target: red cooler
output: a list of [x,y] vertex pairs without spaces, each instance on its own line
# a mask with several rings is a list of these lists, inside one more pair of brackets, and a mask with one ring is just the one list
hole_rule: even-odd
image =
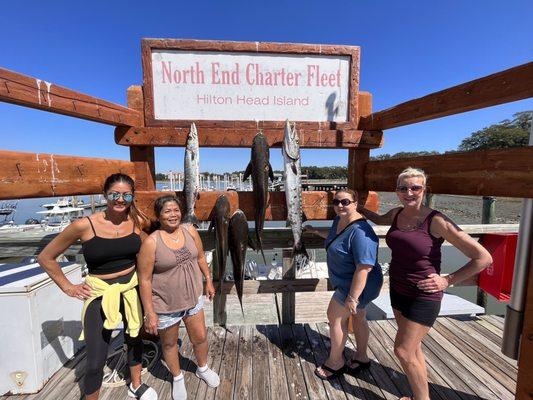
[[479,242],[491,253],[493,260],[493,264],[480,273],[478,286],[485,292],[493,296],[499,301],[509,301],[511,292],[514,268],[515,256],[517,245],[517,234],[511,234],[504,233],[500,234],[485,234]]

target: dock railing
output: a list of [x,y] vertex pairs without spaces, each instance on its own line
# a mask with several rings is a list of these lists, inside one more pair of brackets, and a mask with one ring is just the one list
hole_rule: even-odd
[[[431,175],[431,193],[528,198],[533,198],[533,146],[509,149],[489,150],[392,160],[369,161],[369,150],[383,145],[383,130],[533,97],[533,62],[525,64],[406,102],[382,111],[372,113],[372,95],[367,92],[357,92],[357,105],[350,116],[356,125],[343,128],[332,122],[317,124],[316,128],[304,128],[306,140],[301,147],[348,149],[348,187],[356,189],[362,202],[370,192],[367,207],[376,209],[377,201],[374,191],[394,191],[397,173],[408,166],[421,168]],[[138,190],[137,205],[153,218],[151,210],[154,199],[162,193],[155,191],[155,146],[184,146],[188,121],[181,121],[181,127],[145,127],[145,102],[141,85],[128,88],[128,107],[115,104],[15,72],[0,68],[0,101],[89,120],[115,126],[115,143],[130,147],[130,162],[71,156],[0,151],[0,200],[98,193],[107,174],[122,171],[135,178]],[[222,124],[210,123],[199,126],[200,147],[250,147],[254,129],[262,129],[271,147],[281,147],[283,123],[257,122],[237,135],[231,122]],[[517,398],[528,398],[533,389],[533,273],[524,282],[524,317],[520,350]],[[303,209],[307,219],[332,219],[333,211],[329,206],[333,192],[303,192]],[[232,210],[242,208],[249,220],[253,219],[254,205],[250,193],[236,192],[229,195]],[[266,218],[270,220],[286,220],[284,192],[273,192]],[[197,216],[206,221],[219,193],[210,192],[197,201]],[[277,289],[292,293],[298,284],[303,289],[312,287],[313,283],[285,280]],[[246,291],[269,290],[267,284],[246,283]],[[291,278],[292,272],[286,269],[284,278]],[[325,283],[317,283],[313,289],[326,287]],[[286,239],[275,247],[286,247]],[[530,270],[533,262],[530,258],[526,266]]]

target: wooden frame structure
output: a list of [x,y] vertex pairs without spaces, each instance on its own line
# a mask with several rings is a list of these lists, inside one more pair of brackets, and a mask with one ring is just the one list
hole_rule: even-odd
[[[433,193],[481,195],[504,195],[508,197],[533,197],[533,153],[531,148],[496,151],[484,151],[385,161],[369,161],[369,150],[382,144],[382,130],[517,100],[533,97],[533,63],[528,63],[374,113],[371,109],[371,95],[363,92],[358,93],[359,107],[353,111],[349,125],[333,124],[300,127],[312,137],[312,130],[322,130],[322,140],[315,138],[303,143],[303,147],[348,148],[349,186],[358,190],[363,197],[370,190],[392,190],[397,171],[407,165],[424,167],[432,176],[431,187]],[[111,172],[123,171],[135,177],[139,192],[138,201],[141,208],[148,209],[151,201],[160,193],[155,191],[154,146],[179,146],[184,144],[184,126],[175,127],[146,128],[145,108],[143,88],[135,86],[128,89],[128,107],[121,106],[8,70],[0,69],[0,101],[90,120],[116,126],[115,136],[118,144],[130,147],[131,162],[1,151],[0,156],[0,199],[75,194],[86,194],[99,192],[105,176]],[[530,398],[533,386],[533,274],[529,274],[526,305],[519,364],[519,375],[516,395],[518,399]],[[304,195],[304,210],[316,219],[329,219],[332,215],[327,206],[331,193],[309,192]],[[211,127],[221,139],[200,139],[202,147],[250,146],[250,137],[245,135],[237,142],[232,142],[227,133],[236,126],[217,122]],[[326,287],[326,282],[311,282],[286,279],[270,286],[269,291],[301,291]],[[273,147],[280,146],[279,125],[266,123],[242,128],[254,131],[259,127],[263,129]],[[269,219],[284,219],[286,215],[282,194],[273,194]],[[254,208],[246,193],[231,194],[232,207],[243,207],[249,217]],[[204,219],[217,192],[199,198],[198,206]],[[267,289],[255,283],[246,285],[245,293],[256,293]],[[145,42],[143,46],[143,57],[149,46],[156,46],[156,42]],[[375,197],[371,194],[369,203],[376,207]],[[242,45],[243,51],[250,51],[251,44]],[[528,264],[533,269],[533,258]]]

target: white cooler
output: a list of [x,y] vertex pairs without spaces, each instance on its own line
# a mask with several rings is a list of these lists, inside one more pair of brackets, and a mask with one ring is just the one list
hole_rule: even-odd
[[[1,312],[0,329],[0,395],[8,393],[21,394],[38,392],[55,372],[59,369],[83,346],[83,342],[77,341],[81,331],[81,317],[82,301],[67,296],[54,283],[36,262],[32,264],[0,264],[0,308]],[[81,265],[73,263],[60,263],[63,271],[69,280],[76,284],[81,282]]]

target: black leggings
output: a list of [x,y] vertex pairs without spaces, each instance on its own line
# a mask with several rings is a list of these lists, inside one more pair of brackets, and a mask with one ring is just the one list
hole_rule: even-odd
[[[84,322],[84,326],[86,346],[86,369],[84,381],[84,391],[86,395],[91,394],[100,389],[103,377],[103,370],[107,356],[112,331],[104,328],[105,315],[101,307],[102,297],[93,300],[88,307],[85,314]],[[129,366],[134,366],[142,363],[143,344],[142,339],[138,336],[134,338],[125,333],[127,328],[127,320],[123,317],[124,329],[124,338],[127,345],[127,358]],[[112,279],[105,280],[108,284],[117,283],[128,283],[134,273]],[[124,307],[123,300],[121,300],[120,311],[124,315]]]

